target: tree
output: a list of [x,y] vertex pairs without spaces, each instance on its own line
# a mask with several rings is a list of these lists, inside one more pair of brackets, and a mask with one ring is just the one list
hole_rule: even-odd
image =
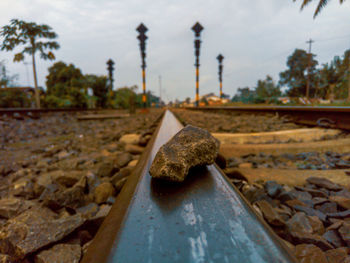
[[49,69],[49,73],[46,77],[47,94],[46,101],[46,106],[51,107],[69,107],[82,108],[87,107],[86,80],[80,69],[75,67],[72,63],[68,65],[62,61],[54,63]]
[[335,89],[336,85],[340,83],[342,77],[342,73],[340,72],[341,68],[341,59],[337,56],[329,63],[323,64],[322,68],[319,70],[320,80],[320,91],[321,96],[325,98],[329,98],[333,101],[335,94]]
[[24,92],[18,89],[13,88],[9,88],[3,89],[0,88],[0,108],[8,108],[6,107],[14,108],[25,107],[29,107],[31,103],[30,97]]
[[[314,14],[314,18],[316,18],[316,17],[321,11],[328,3],[330,1],[326,0],[319,0],[319,2],[317,6]],[[303,10],[305,6],[306,6],[312,2],[314,0],[303,0],[303,2],[301,6],[301,10]],[[346,1],[344,0],[339,0],[340,4],[344,3]],[[296,2],[296,0],[293,0],[293,2]]]
[[281,94],[280,88],[275,84],[271,76],[267,75],[265,79],[266,80],[258,80],[257,87],[255,88],[255,92],[258,97],[264,100],[268,99],[269,98],[280,96]]
[[39,25],[33,22],[26,22],[22,20],[12,19],[9,25],[3,26],[0,32],[0,36],[4,37],[4,40],[1,46],[1,50],[11,51],[20,45],[25,45],[23,50],[14,56],[14,62],[19,62],[24,60],[25,54],[28,54],[32,56],[33,73],[34,77],[35,93],[36,102],[37,108],[40,108],[40,102],[39,91],[37,81],[37,77],[35,59],[35,53],[39,52],[41,58],[45,60],[54,60],[55,58],[54,54],[50,51],[45,51],[46,49],[50,50],[59,48],[59,44],[55,41],[41,41],[44,39],[53,39],[57,38],[57,34],[47,25],[43,24]]
[[[285,71],[280,73],[280,78],[279,85],[282,86],[286,85],[289,88],[287,92],[289,96],[293,96],[298,97],[305,96],[306,92],[307,74],[307,69],[308,65],[309,55],[305,50],[295,49],[292,55],[288,57],[287,61],[287,65],[288,69]],[[314,94],[316,89],[316,85],[315,81],[316,75],[316,66],[318,65],[318,61],[314,59],[315,55],[311,53],[310,74],[310,95]]]
[[109,98],[113,96],[113,92],[109,90],[108,84],[108,80],[106,76],[99,76],[91,74],[92,75],[85,75],[85,85],[93,90],[93,94],[97,97],[97,106],[103,108],[110,106],[109,103]]
[[253,102],[256,96],[255,90],[253,90],[248,87],[243,87],[245,88],[238,88],[237,92],[233,98],[232,97],[232,102],[236,102],[251,103]]
[[136,85],[131,87],[126,87],[118,88],[115,93],[115,99],[116,107],[125,109],[129,109],[130,107],[131,106],[135,106],[130,104],[134,103],[135,105],[136,101],[136,95],[135,91],[139,88]]

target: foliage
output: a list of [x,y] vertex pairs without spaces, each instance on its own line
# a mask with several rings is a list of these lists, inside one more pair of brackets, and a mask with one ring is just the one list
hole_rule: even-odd
[[232,98],[232,102],[237,102],[250,103],[254,103],[254,102],[256,95],[255,91],[250,89],[249,87],[245,87],[243,88],[238,88],[236,95]]
[[139,88],[135,85],[131,87],[123,87],[116,90],[115,95],[115,106],[119,108],[128,109],[130,108],[131,103],[136,103],[136,93],[135,91]]
[[48,76],[46,77],[47,95],[45,102],[45,107],[63,107],[82,108],[87,107],[87,96],[85,90],[85,79],[81,71],[72,64],[68,65],[63,62],[57,62],[50,67]]
[[348,95],[349,68],[350,56],[350,50],[346,50],[342,58],[336,55],[330,63],[323,64],[321,69],[319,71],[319,77],[320,83],[318,96],[323,98],[340,99],[345,99]]
[[30,107],[31,101],[28,95],[20,90],[16,89],[9,88],[5,89],[0,89],[0,108],[6,108],[8,107],[13,108],[26,107]]
[[[319,2],[317,6],[314,14],[314,18],[316,18],[316,17],[328,3],[330,1],[326,0],[319,0]],[[303,0],[303,2],[301,6],[301,10],[303,10],[305,6],[306,6],[312,2],[314,0]],[[339,0],[340,4],[344,3],[346,1],[344,0]],[[293,0],[293,2],[296,2],[296,0]]]
[[[305,95],[307,78],[308,54],[303,50],[297,49],[287,58],[287,63],[288,69],[280,73],[279,85],[275,85],[271,77],[267,76],[265,80],[258,80],[255,90],[248,87],[238,89],[237,94],[232,98],[232,102],[254,103],[267,102],[272,103],[270,102],[278,103],[277,97],[281,95],[280,87],[285,86],[288,88],[286,95],[293,97],[304,97]],[[311,59],[310,82],[310,97],[334,100],[332,99],[349,99],[350,94],[350,49],[344,52],[343,56],[335,56],[331,62],[323,64],[320,68],[316,68],[318,62],[314,59],[315,55],[312,55]]]
[[[290,96],[296,97],[305,96],[306,92],[307,74],[308,74],[307,69],[308,65],[309,55],[305,50],[295,49],[292,55],[288,57],[287,61],[287,65],[288,69],[280,73],[280,79],[279,83],[281,86],[285,85],[289,88],[287,94]],[[314,59],[315,55],[311,53],[310,72],[310,96],[314,96],[316,88],[315,84],[316,74],[316,67],[318,63],[317,60]]]
[[[50,50],[59,48],[59,44],[55,41],[51,40],[57,38],[56,33],[52,31],[51,27],[45,24],[39,25],[33,22],[26,22],[22,20],[12,19],[9,25],[4,25],[0,31],[0,35],[4,38],[2,45],[0,47],[1,50],[11,51],[17,47],[17,46],[24,45],[24,47],[22,51],[14,55],[14,62],[19,62],[24,60],[26,54],[32,55],[33,67],[33,71],[35,88],[36,98],[37,107],[41,108],[40,107],[39,91],[37,83],[36,69],[35,60],[35,53],[38,52],[41,58],[45,60],[54,60],[55,58],[54,54]],[[49,41],[43,41],[43,39],[49,39]]]
[[113,92],[109,92],[108,81],[107,77],[105,76],[89,75],[85,75],[85,87],[87,88],[91,88],[93,91],[93,95],[97,98],[96,105],[97,107],[104,108],[111,106],[111,100],[113,96]]
[[279,86],[276,85],[271,76],[267,75],[265,80],[258,80],[257,86],[255,89],[256,96],[264,100],[266,100],[270,98],[280,96],[281,94],[281,92]]
[[47,49],[59,49],[59,44],[55,41],[46,41],[46,42],[39,40],[44,38],[51,39],[57,38],[56,33],[52,31],[51,27],[45,24],[39,25],[33,22],[26,22],[22,20],[14,19],[10,20],[10,25],[5,25],[0,32],[0,35],[5,38],[0,50],[12,51],[16,47],[20,45],[24,45],[29,44],[20,52],[14,55],[14,62],[19,62],[24,60],[25,54],[33,55],[37,52],[39,52],[41,58],[51,60],[55,59],[54,54],[50,51],[44,51]]
[[253,103],[257,104],[262,103],[275,101],[276,97],[280,96],[281,95],[280,86],[276,85],[271,76],[267,75],[265,79],[266,80],[258,80],[257,85],[254,89],[252,89],[248,87],[242,88],[238,88],[237,94],[233,97],[231,101],[234,102]]

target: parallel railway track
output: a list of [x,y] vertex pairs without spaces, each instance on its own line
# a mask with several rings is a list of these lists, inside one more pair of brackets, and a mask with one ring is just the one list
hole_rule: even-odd
[[94,262],[217,262],[297,262],[292,254],[266,224],[234,186],[228,181],[223,173],[215,164],[205,168],[193,170],[184,184],[172,185],[152,180],[149,174],[149,168],[158,149],[183,127],[170,111],[166,111],[158,128],[133,173],[117,198],[115,204],[99,230],[82,261],[83,263]]
[[330,128],[337,128],[341,129],[350,130],[350,107],[343,107],[321,106],[316,107],[312,106],[246,106],[242,106],[238,107],[199,107],[197,108],[193,107],[185,108],[189,110],[212,112],[218,112],[229,113],[233,112],[244,113],[255,113],[253,114],[271,113],[286,117],[291,121],[302,124],[309,125],[313,125]]

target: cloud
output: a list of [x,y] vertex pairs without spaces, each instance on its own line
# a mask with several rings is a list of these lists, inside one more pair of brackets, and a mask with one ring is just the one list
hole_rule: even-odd
[[[115,80],[118,87],[128,85],[141,84],[140,58],[136,28],[141,21],[149,28],[147,46],[147,88],[158,94],[158,76],[162,75],[163,87],[169,99],[193,97],[195,92],[193,33],[190,29],[196,21],[200,21],[205,28],[202,35],[200,93],[218,92],[216,56],[221,52],[224,56],[224,92],[233,95],[238,87],[254,86],[258,79],[270,74],[276,79],[279,72],[284,69],[287,56],[291,54],[295,48],[307,48],[305,41],[310,38],[316,39],[312,50],[318,55],[319,63],[325,63],[335,55],[340,55],[349,47],[350,37],[335,39],[345,35],[350,25],[348,18],[350,2],[345,2],[341,7],[337,1],[332,1],[317,18],[313,20],[314,5],[310,5],[301,13],[298,4],[288,1],[258,0],[214,0],[116,0],[53,0],[1,0],[0,5],[0,25],[5,25],[13,17],[48,24],[58,33],[61,49],[56,52],[57,59],[69,63],[73,63],[85,73],[106,74],[106,61],[111,57],[116,63]],[[20,74],[20,83],[27,85],[26,65],[12,63],[13,53],[0,52],[0,58],[8,59],[8,67],[11,72]],[[39,84],[44,86],[48,67],[54,63],[38,60]],[[30,78],[28,82],[32,83],[31,71],[29,67]]]

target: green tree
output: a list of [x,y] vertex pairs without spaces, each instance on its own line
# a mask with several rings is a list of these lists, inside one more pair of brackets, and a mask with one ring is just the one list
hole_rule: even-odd
[[[28,54],[32,56],[32,62],[34,79],[35,91],[35,95],[37,108],[40,108],[40,100],[38,87],[37,80],[36,65],[35,60],[35,53],[38,52],[41,58],[45,60],[54,60],[55,58],[54,54],[50,51],[45,50],[59,49],[59,44],[55,41],[50,41],[53,39],[57,38],[57,34],[47,25],[43,24],[39,25],[33,22],[26,22],[22,20],[12,19],[9,25],[3,26],[0,32],[0,36],[3,36],[4,40],[1,46],[1,50],[11,51],[20,45],[24,45],[24,49],[20,53],[15,54],[14,58],[14,62],[19,62],[24,60],[25,54]],[[51,39],[48,41],[43,41],[43,39]]]
[[6,108],[8,107],[13,108],[26,107],[30,107],[31,101],[27,94],[20,90],[13,88],[9,88],[5,89],[0,89],[0,108]]
[[323,64],[321,69],[319,70],[320,80],[320,95],[325,98],[329,98],[333,100],[335,97],[336,86],[340,83],[342,77],[342,73],[340,72],[341,68],[341,63],[342,63],[341,59],[337,56],[329,63]]
[[[289,88],[287,92],[288,96],[300,97],[305,96],[306,92],[307,74],[307,69],[308,65],[309,55],[305,50],[296,49],[291,56],[288,57],[287,61],[287,65],[288,69],[286,71],[279,73],[280,77],[279,86],[285,86],[285,85]],[[315,82],[317,72],[316,67],[319,61],[315,60],[315,55],[311,53],[310,74],[310,95],[313,96],[315,92],[316,88],[316,80]]]
[[[329,0],[319,0],[318,4],[314,13],[314,18],[316,18],[316,17],[327,4],[328,4]],[[303,1],[301,6],[301,10],[303,10],[305,6],[306,6],[312,2],[314,0],[301,0]],[[344,3],[346,1],[344,0],[339,0],[340,4]],[[293,2],[296,2],[296,0],[293,0]]]
[[243,87],[245,88],[238,88],[237,92],[233,98],[232,97],[232,102],[238,102],[249,103],[253,103],[255,99],[256,95],[256,94],[255,90],[253,90],[248,87]]
[[109,90],[107,76],[99,76],[91,74],[89,75],[85,75],[85,86],[92,89],[93,91],[94,96],[98,99],[96,103],[98,107],[105,108],[110,106],[113,95],[113,92]]
[[135,85],[131,87],[126,87],[118,88],[115,93],[115,101],[116,107],[125,109],[129,109],[130,107],[130,102],[132,102],[136,103],[136,90],[139,88]]
[[55,63],[48,69],[49,73],[46,77],[47,94],[46,101],[46,107],[71,107],[82,108],[87,107],[86,80],[80,69],[75,67],[73,64],[68,65],[65,63],[60,61]]
[[281,95],[281,93],[280,89],[278,85],[276,85],[271,76],[267,75],[265,79],[266,80],[258,80],[257,87],[255,88],[255,92],[258,97],[266,101],[266,99],[271,99],[272,97],[276,97]]

